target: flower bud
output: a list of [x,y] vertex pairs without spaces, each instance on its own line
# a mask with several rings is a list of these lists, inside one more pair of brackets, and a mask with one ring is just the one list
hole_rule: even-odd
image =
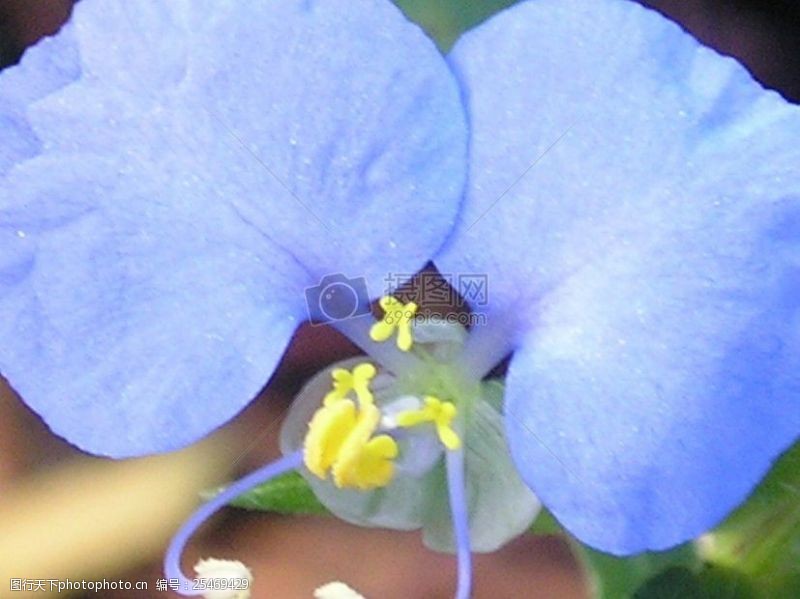
[[342,582],[335,581],[322,586],[315,590],[314,595],[314,599],[365,599],[364,597]]
[[197,588],[205,590],[202,596],[205,599],[249,599],[251,595],[250,590],[253,580],[252,572],[240,561],[209,558],[198,562],[194,567],[197,577]]

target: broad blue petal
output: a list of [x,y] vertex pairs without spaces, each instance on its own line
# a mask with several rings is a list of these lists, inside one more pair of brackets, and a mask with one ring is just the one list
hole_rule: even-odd
[[[174,449],[196,440],[237,413],[265,385],[305,309],[305,289],[330,272],[369,277],[377,296],[383,272],[414,272],[438,248],[450,227],[460,200],[466,145],[464,118],[456,83],[434,46],[388,2],[365,0],[284,1],[258,4],[233,2],[144,1],[134,4],[85,0],[77,5],[72,22],[59,36],[27,52],[21,66],[0,74],[0,123],[25,146],[7,153],[0,180],[0,372],[55,431],[86,450],[116,457]],[[426,224],[411,227],[419,215]]]
[[78,58],[71,31],[67,27],[60,37],[43,39],[38,48],[28,52],[24,62],[20,65],[3,73],[0,88],[0,130],[2,134],[0,145],[0,178],[4,175],[9,168],[21,160],[34,156],[40,151],[39,141],[31,129],[25,114],[27,107],[48,94],[59,89],[78,78],[80,74]]
[[514,310],[522,326],[507,381],[507,427],[512,453],[523,476],[540,499],[570,531],[594,547],[620,554],[669,547],[709,529],[742,501],[775,459],[800,433],[800,111],[755,83],[740,65],[701,46],[671,22],[635,4],[612,0],[540,0],[519,5],[464,37],[451,57],[467,94],[473,131],[470,183],[464,223],[438,264],[445,271],[487,272],[495,327]]

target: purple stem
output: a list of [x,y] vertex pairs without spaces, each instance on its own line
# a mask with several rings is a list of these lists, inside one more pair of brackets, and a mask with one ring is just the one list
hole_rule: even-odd
[[453,451],[447,451],[446,460],[449,498],[452,523],[457,550],[458,574],[458,583],[456,595],[456,599],[469,599],[471,593],[472,575],[472,562],[469,534],[469,523],[466,496],[464,460],[464,449]]
[[193,582],[185,576],[181,570],[181,556],[185,547],[192,536],[212,515],[231,501],[254,487],[289,471],[297,469],[302,463],[303,459],[302,451],[298,451],[270,463],[244,477],[229,486],[194,512],[186,522],[180,528],[171,541],[164,559],[164,571],[167,579],[179,579],[181,588],[176,592],[185,596],[198,596],[204,594],[205,590],[193,590]]

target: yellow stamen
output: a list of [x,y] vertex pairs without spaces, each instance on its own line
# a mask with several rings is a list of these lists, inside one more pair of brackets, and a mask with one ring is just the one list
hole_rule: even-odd
[[333,389],[324,397],[323,405],[329,406],[338,401],[345,398],[352,390],[355,393],[361,405],[373,404],[374,397],[369,389],[369,384],[376,374],[376,369],[371,363],[363,363],[354,367],[352,371],[341,368],[334,369],[331,374],[333,379]]
[[433,396],[425,396],[424,401],[425,405],[420,409],[403,412],[397,415],[396,420],[398,426],[408,428],[427,423],[434,423],[440,440],[445,447],[450,450],[458,450],[461,446],[461,439],[452,427],[452,423],[458,411],[453,403],[443,401]]
[[[333,483],[340,488],[355,488],[366,490],[388,485],[394,474],[393,459],[397,457],[398,451],[396,442],[388,435],[373,436],[381,417],[368,384],[376,373],[374,365],[366,363],[356,366],[351,372],[344,369],[333,370],[333,390],[326,395],[322,406],[312,417],[304,443],[304,462],[309,471],[324,481],[330,469],[333,476]],[[345,397],[352,390],[358,398],[358,405],[351,399]]]
[[380,420],[380,411],[374,406],[365,406],[360,412],[357,424],[353,427],[341,447],[337,459],[332,468],[334,484],[340,488],[358,488],[363,490],[385,486],[391,481],[394,473],[393,459],[397,457],[398,451],[396,442],[388,435],[372,436]]
[[409,351],[413,343],[413,339],[411,331],[411,323],[418,310],[417,304],[413,302],[404,304],[392,296],[385,296],[378,301],[384,313],[382,320],[373,324],[370,330],[370,336],[373,341],[383,342],[389,339],[396,329],[397,333],[397,347],[403,351]]
[[357,417],[355,403],[351,400],[342,400],[334,404],[317,410],[309,424],[309,430],[304,443],[304,460],[308,469],[319,478],[325,479],[328,471],[334,463],[347,437],[356,425]]

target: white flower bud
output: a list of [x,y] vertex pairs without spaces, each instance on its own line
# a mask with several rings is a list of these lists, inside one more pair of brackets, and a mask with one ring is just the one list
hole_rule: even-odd
[[194,567],[197,577],[197,588],[206,591],[201,595],[205,599],[249,599],[251,595],[250,590],[253,580],[252,572],[240,561],[209,558],[198,562]]
[[331,582],[315,590],[314,595],[315,599],[365,599],[364,597],[342,582]]

